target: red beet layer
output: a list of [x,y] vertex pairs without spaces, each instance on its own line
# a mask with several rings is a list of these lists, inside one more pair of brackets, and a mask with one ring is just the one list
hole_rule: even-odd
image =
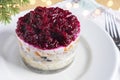
[[20,17],[17,23],[17,27],[16,32],[18,37],[23,40],[27,43],[34,46],[35,47],[42,49],[52,49],[57,48],[62,46],[66,46],[70,44],[71,42],[75,40],[78,35],[80,31],[80,23],[76,17],[77,16],[72,15],[72,13],[67,10],[64,10],[60,8],[56,7],[57,8],[52,7],[48,8],[44,7],[38,7],[33,11],[31,11],[22,17]]

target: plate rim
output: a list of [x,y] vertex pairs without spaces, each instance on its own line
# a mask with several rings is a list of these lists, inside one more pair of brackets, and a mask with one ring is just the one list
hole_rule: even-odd
[[[79,16],[85,19],[83,20],[89,21],[91,23],[97,25],[94,27],[96,27],[103,32],[107,39],[109,39],[110,43],[111,41],[111,46],[114,52],[113,55],[114,53],[116,57],[115,60],[116,65],[115,65],[113,70],[115,71],[113,72],[111,77],[110,80],[114,80],[118,72],[119,65],[118,67],[119,63],[119,59],[120,61],[119,57],[118,50],[115,43],[114,42],[110,35],[104,30],[100,27],[101,26],[97,24],[89,19],[84,18],[84,16]],[[84,76],[83,75],[83,77],[84,77]]]

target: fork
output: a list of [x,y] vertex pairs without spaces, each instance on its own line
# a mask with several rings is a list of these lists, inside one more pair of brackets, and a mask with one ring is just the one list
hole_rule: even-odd
[[115,16],[114,15],[109,13],[110,12],[105,12],[105,29],[109,34],[114,41],[119,50],[120,50],[120,36],[119,32],[117,28]]

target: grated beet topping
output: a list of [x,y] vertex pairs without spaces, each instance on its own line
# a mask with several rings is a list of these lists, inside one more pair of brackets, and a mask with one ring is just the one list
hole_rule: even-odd
[[31,11],[22,17],[20,17],[17,23],[17,27],[16,32],[18,37],[23,40],[27,43],[34,46],[35,47],[42,49],[52,49],[60,47],[69,45],[71,42],[75,40],[78,35],[80,31],[80,23],[76,17],[77,16],[72,15],[72,13],[67,10],[64,10],[60,8],[56,7],[57,8],[52,7],[48,8],[44,7],[37,7],[37,8],[33,10],[35,11]]

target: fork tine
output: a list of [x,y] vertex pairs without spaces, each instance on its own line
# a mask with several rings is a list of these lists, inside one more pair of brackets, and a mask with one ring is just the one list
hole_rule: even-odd
[[109,36],[113,36],[111,27],[112,25],[112,24],[109,13],[106,12],[106,18],[107,26],[106,26],[109,34],[111,35]]
[[120,36],[118,31],[117,26],[115,22],[116,22],[115,16],[112,15],[113,19],[113,23],[115,31],[114,33],[116,34],[115,39],[120,39]]
[[109,14],[110,18],[109,16],[110,20],[110,24],[112,25],[110,25],[112,36],[115,40],[116,36],[115,35],[116,33],[116,32],[114,28],[115,28],[114,21],[113,23],[114,19],[113,21],[113,15]]
[[105,13],[105,28],[108,33],[109,33],[109,21],[107,13]]
[[108,25],[107,22],[107,17],[105,12],[105,30],[108,31],[107,26]]

